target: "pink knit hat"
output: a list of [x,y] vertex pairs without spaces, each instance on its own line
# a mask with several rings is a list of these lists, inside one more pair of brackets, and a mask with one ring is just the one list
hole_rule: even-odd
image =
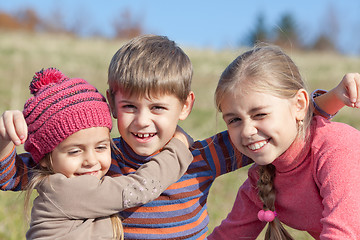
[[112,125],[112,121],[109,108],[104,97],[98,92],[96,88],[84,80],[77,78],[70,79],[55,68],[49,68],[36,73],[35,74],[29,86],[30,91],[34,96],[28,99],[24,106],[23,112],[28,128],[28,138],[25,143],[24,147],[32,156],[34,161],[38,163],[46,154],[52,152],[54,148],[69,136],[80,130],[93,127],[108,127],[111,131]]

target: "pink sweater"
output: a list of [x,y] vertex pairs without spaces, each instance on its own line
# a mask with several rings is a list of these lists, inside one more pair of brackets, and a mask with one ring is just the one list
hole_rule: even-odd
[[[360,132],[345,124],[327,121],[321,117],[315,117],[312,123],[310,140],[300,146],[292,146],[281,156],[273,162],[276,168],[275,187],[277,191],[275,207],[279,220],[283,223],[293,228],[309,232],[316,239],[360,239]],[[248,178],[240,188],[232,210],[227,217],[213,232],[207,239],[211,240],[216,239],[221,240],[232,239],[255,239],[266,225],[257,219],[257,213],[263,206],[257,195],[256,183],[258,178],[257,171],[258,167],[255,163],[249,170]]]

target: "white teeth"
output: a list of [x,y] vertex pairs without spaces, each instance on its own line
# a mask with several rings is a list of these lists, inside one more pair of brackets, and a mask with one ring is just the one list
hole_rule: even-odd
[[257,150],[263,147],[267,142],[268,141],[263,140],[265,141],[257,142],[253,144],[248,145],[248,148],[252,150]]
[[152,137],[156,134],[152,133],[147,133],[141,134],[143,133],[136,133],[135,135],[140,138],[143,138]]

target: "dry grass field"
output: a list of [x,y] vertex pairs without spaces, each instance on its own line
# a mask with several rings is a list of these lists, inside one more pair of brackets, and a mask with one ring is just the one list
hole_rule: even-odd
[[[107,68],[112,56],[123,43],[118,41],[101,39],[80,39],[63,35],[39,35],[19,33],[0,32],[0,112],[9,109],[22,109],[24,103],[29,96],[28,85],[34,73],[42,68],[55,67],[71,77],[80,77],[86,79],[104,93],[107,87]],[[217,115],[214,107],[213,94],[218,78],[222,71],[243,49],[216,51],[208,49],[188,49],[184,47],[185,52],[189,55],[194,67],[193,90],[196,95],[196,101],[193,111],[188,119],[180,124],[186,130],[196,139],[201,139],[212,135],[217,132],[225,129],[221,118]],[[346,72],[360,72],[360,59],[331,54],[309,52],[303,53],[292,51],[286,52],[293,58],[300,68],[304,77],[308,82],[310,90],[320,88],[328,90],[336,86]],[[231,209],[238,188],[246,177],[246,169],[241,169],[235,172],[219,178],[213,185],[208,202],[210,221],[210,233],[214,226],[218,225]],[[0,192],[0,239],[7,240],[13,240],[24,239],[27,226],[23,219],[23,202],[21,193],[5,192]],[[333,121],[342,121],[360,129],[360,110],[345,108],[339,112]],[[292,230],[296,239],[311,239],[307,234]],[[117,136],[117,129],[113,128],[113,136]]]

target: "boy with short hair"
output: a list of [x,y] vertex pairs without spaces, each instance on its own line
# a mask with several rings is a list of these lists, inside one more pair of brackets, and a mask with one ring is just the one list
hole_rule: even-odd
[[149,35],[145,35],[132,40],[119,49],[113,57],[109,65],[107,98],[112,110],[113,117],[117,119],[118,130],[122,138],[131,148],[136,153],[142,156],[149,156],[157,152],[172,138],[179,120],[184,120],[190,114],[195,98],[194,94],[191,90],[192,71],[192,65],[188,57],[176,44],[165,37]]
[[[138,166],[148,161],[149,157],[157,152],[171,139],[179,120],[185,120],[190,113],[196,96],[191,90],[191,85],[193,69],[190,59],[176,43],[163,36],[145,35],[132,40],[119,49],[112,58],[109,68],[108,77],[109,90],[107,92],[107,97],[111,107],[113,115],[117,120],[118,128],[121,137],[114,140],[117,146],[123,154],[122,158],[117,161],[123,174],[128,174],[134,172]],[[126,239],[205,239],[209,220],[206,206],[206,202],[210,187],[215,177],[253,162],[248,159],[236,161],[227,133],[223,132],[216,136],[194,144],[193,149],[194,160],[182,178],[163,192],[158,199],[140,207],[128,209],[122,212],[125,236]]]
[[[109,88],[107,95],[113,115],[117,120],[118,129],[121,137],[114,139],[118,151],[112,153],[112,165],[107,175],[113,176],[134,173],[141,165],[145,163],[165,145],[172,137],[179,120],[185,120],[190,113],[196,96],[191,90],[192,66],[189,58],[174,42],[163,36],[145,35],[133,39],[119,49],[112,59],[109,67],[108,80]],[[187,171],[180,180],[172,185],[159,196],[156,200],[139,207],[128,209],[120,213],[123,219],[125,239],[205,239],[207,233],[209,220],[206,203],[210,188],[216,177],[252,163],[252,160],[234,151],[228,132],[224,131],[214,136],[204,140],[195,142],[191,148],[194,158]],[[31,162],[18,156],[15,167],[15,151],[0,161],[0,172],[3,177],[0,181],[0,185],[3,190],[18,190],[22,189],[27,180],[27,167],[31,166]]]

